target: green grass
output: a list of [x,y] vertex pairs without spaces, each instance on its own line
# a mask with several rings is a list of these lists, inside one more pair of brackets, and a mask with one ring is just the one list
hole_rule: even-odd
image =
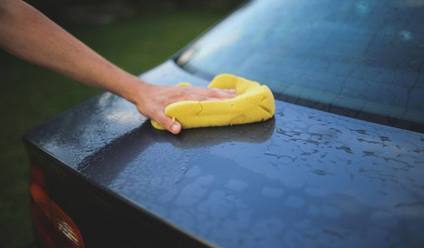
[[[0,151],[0,247],[26,247],[32,243],[32,237],[29,210],[28,206],[29,200],[27,191],[28,183],[28,160],[21,139],[26,130],[45,121],[66,109],[97,93],[96,89],[86,87],[62,76],[16,59],[0,51],[0,72],[1,78],[0,103],[0,112],[2,116],[0,124]],[[189,11],[136,17],[101,26],[81,26],[72,29],[72,33],[111,61],[134,74],[138,74],[162,62],[222,16],[221,14]]]

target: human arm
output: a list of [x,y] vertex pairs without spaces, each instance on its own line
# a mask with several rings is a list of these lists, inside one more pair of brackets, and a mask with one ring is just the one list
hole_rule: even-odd
[[220,99],[228,98],[234,95],[234,91],[191,87],[185,88],[173,86],[158,86],[145,82],[123,70],[105,59],[52,21],[36,9],[21,0],[0,0],[0,46],[16,56],[28,61],[61,73],[88,85],[105,89],[119,95],[135,104],[141,113],[157,121],[164,127],[176,135],[181,129],[181,125],[168,117],[164,113],[164,108],[171,103],[182,100],[197,100]]

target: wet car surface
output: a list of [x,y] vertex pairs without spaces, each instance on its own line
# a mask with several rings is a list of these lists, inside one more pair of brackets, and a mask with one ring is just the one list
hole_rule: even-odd
[[[424,148],[423,119],[424,67],[421,24],[424,17],[422,1],[305,1],[252,0],[167,62],[141,75],[142,79],[152,83],[172,85],[182,81],[205,87],[213,74],[230,71],[269,85],[276,97],[276,113],[274,118],[266,122],[229,127],[189,129],[177,136],[152,128],[149,121],[139,113],[132,104],[110,93],[104,93],[73,108],[28,133],[26,137],[32,162],[50,164],[43,169],[51,172],[50,194],[58,199],[80,226],[82,234],[90,245],[108,237],[121,246],[138,247],[150,235],[163,236],[152,241],[168,240],[167,247],[176,240],[170,233],[197,241],[191,245],[174,245],[180,247],[217,246],[232,247],[424,247]],[[121,212],[112,207],[103,213],[101,209],[120,202],[128,208]],[[149,220],[127,226],[127,222],[139,216],[151,216]],[[100,199],[101,204],[89,204],[91,198]],[[61,184],[60,174],[70,180]],[[154,223],[160,223],[173,228],[163,231],[165,227]],[[109,225],[98,225],[104,218]],[[74,177],[87,184],[73,182]],[[152,228],[149,235],[141,235]],[[100,226],[107,230],[97,231]],[[103,244],[111,245],[107,239]],[[86,202],[78,200],[83,196]]]
[[[105,93],[71,110],[30,134],[29,140],[92,182],[128,200],[137,207],[143,209],[210,244],[226,247],[275,247],[280,245],[325,246],[380,246],[397,245],[416,246],[422,243],[424,182],[424,134],[362,121],[287,103],[278,100],[276,117],[268,122],[240,126],[186,130],[178,136],[152,129],[148,120],[139,115],[134,107],[124,100],[109,93]],[[160,79],[165,83],[179,76],[186,81],[188,76],[171,61],[145,74],[144,78],[154,81]],[[207,82],[196,78],[196,83],[201,85]]]

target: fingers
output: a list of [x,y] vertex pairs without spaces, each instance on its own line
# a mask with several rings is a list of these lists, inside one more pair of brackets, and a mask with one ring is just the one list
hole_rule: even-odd
[[163,86],[152,86],[149,90],[150,92],[143,91],[143,94],[139,101],[135,101],[139,111],[159,123],[164,128],[173,134],[177,134],[181,132],[182,127],[180,123],[165,115],[165,108],[170,104],[180,101],[188,100],[201,101],[217,101],[231,98],[236,96],[236,91],[233,89],[220,89],[214,88],[212,89],[195,87]]
[[236,94],[234,89],[206,89],[208,92],[208,97],[210,98],[225,99],[234,97]]
[[170,132],[174,134],[177,134],[181,132],[181,124],[165,115],[164,113],[160,113],[154,118],[157,122],[161,124],[161,126],[168,130]]
[[236,95],[235,90],[233,89],[215,89],[201,88],[190,87],[186,88],[184,93],[178,97],[179,99],[177,100],[195,100],[199,101],[206,100],[222,100],[235,97]]

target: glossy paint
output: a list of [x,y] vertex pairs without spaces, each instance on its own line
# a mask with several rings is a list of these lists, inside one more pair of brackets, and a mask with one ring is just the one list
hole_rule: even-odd
[[[31,131],[26,137],[27,141],[61,162],[86,180],[119,199],[125,199],[142,214],[142,210],[211,245],[226,247],[382,247],[390,246],[419,247],[424,243],[424,141],[424,134],[350,118],[292,104],[277,99],[275,118],[266,122],[239,126],[185,130],[178,136],[153,129],[150,124],[130,103],[109,93],[104,93],[62,114],[53,120]],[[185,72],[175,65],[172,60],[141,76],[152,82],[168,84],[187,80],[197,85],[207,85],[206,81]]]

